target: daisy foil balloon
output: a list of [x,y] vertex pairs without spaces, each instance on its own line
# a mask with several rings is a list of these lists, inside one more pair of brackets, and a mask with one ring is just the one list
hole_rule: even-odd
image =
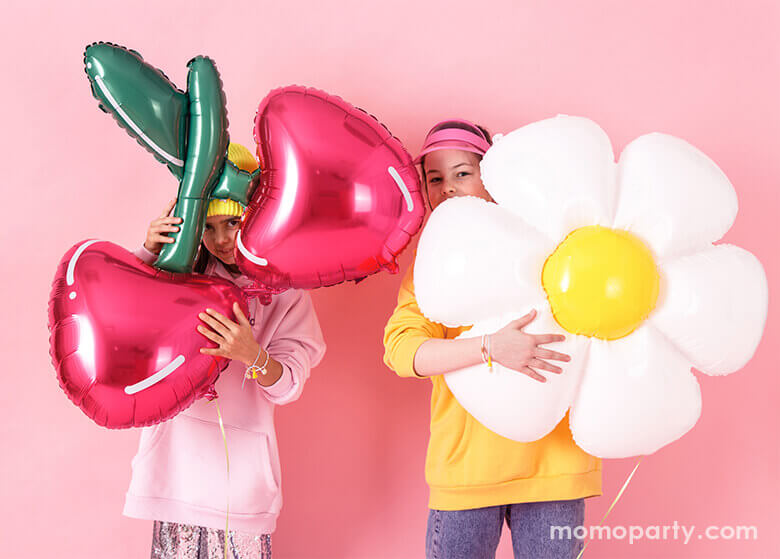
[[627,145],[616,164],[608,136],[590,119],[560,116],[525,126],[497,139],[480,164],[483,181],[495,204],[471,197],[449,199],[434,211],[420,239],[414,273],[415,291],[421,311],[430,319],[451,327],[473,325],[461,337],[488,335],[535,308],[539,316],[524,330],[533,334],[551,332],[566,335],[566,341],[550,346],[573,357],[560,375],[550,374],[545,384],[497,364],[470,367],[444,375],[449,388],[464,408],[486,427],[507,438],[528,443],[546,435],[568,414],[574,442],[596,457],[617,458],[650,454],[691,430],[701,413],[701,392],[692,367],[708,375],[726,375],[745,366],[761,339],[767,311],[768,293],[765,271],[755,256],[736,246],[714,243],[730,229],[737,212],[737,194],[725,175],[707,156],[681,139],[657,133],[642,136]]

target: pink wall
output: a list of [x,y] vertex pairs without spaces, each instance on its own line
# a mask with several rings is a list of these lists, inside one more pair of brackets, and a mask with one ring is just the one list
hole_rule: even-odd
[[[658,130],[683,137],[710,155],[732,179],[740,198],[740,215],[726,240],[752,250],[763,261],[773,290],[779,288],[780,258],[777,251],[780,114],[780,6],[770,1],[547,1],[447,2],[439,5],[407,0],[381,3],[357,1],[234,3],[226,10],[206,8],[204,2],[133,2],[16,3],[3,9],[2,141],[5,212],[0,224],[5,259],[0,342],[4,364],[0,522],[4,557],[147,557],[151,524],[120,516],[138,433],[98,429],[58,389],[47,353],[46,304],[55,266],[67,248],[86,237],[100,237],[132,248],[143,240],[146,225],[176,190],[170,175],[97,108],[81,66],[83,46],[98,39],[133,47],[183,85],[189,58],[202,52],[216,59],[226,88],[233,139],[250,144],[255,106],[270,88],[296,82],[336,93],[379,116],[414,151],[430,123],[446,116],[464,116],[501,132],[560,112],[591,117],[605,128],[618,150],[638,134]],[[381,362],[381,330],[394,302],[400,276],[381,275],[361,283],[316,291],[314,298],[330,348],[324,363],[315,370],[302,400],[278,412],[278,427],[284,472],[285,504],[273,545],[283,558],[421,558],[428,496],[422,469],[428,430],[428,383],[397,379]],[[700,377],[704,401],[703,416],[691,434],[647,459],[607,524],[756,525],[760,536],[756,542],[612,542],[594,544],[585,557],[766,557],[777,553],[775,531],[780,520],[778,468],[778,377],[773,345],[779,341],[777,297],[772,302],[764,341],[746,370],[726,378]],[[597,523],[634,462],[630,460],[605,463],[605,496],[589,501],[588,522]],[[505,537],[498,556],[510,557]]]

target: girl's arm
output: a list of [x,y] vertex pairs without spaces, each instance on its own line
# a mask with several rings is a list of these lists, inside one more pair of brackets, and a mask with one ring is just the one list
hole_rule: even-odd
[[156,256],[159,255],[164,245],[175,242],[173,238],[168,236],[166,233],[179,231],[179,225],[183,219],[170,215],[175,206],[177,199],[175,198],[170,201],[161,215],[150,223],[145,241],[143,246],[148,252],[152,253]]
[[151,252],[142,245],[134,250],[133,254],[140,259],[145,263],[151,265],[156,261],[158,255]]
[[413,272],[411,267],[404,276],[399,290],[397,305],[385,326],[383,342],[385,351],[383,359],[386,365],[401,377],[422,378],[416,367],[415,357],[421,345],[431,342],[445,342],[446,330],[444,326],[426,319],[421,313],[414,294],[413,281]]
[[157,258],[164,244],[171,243],[175,241],[165,233],[171,232],[175,232],[179,230],[178,224],[182,222],[181,218],[169,216],[175,206],[177,198],[173,198],[168,204],[161,215],[151,222],[147,230],[146,238],[142,246],[132,253],[146,263],[151,265]]
[[200,325],[196,328],[201,334],[218,344],[218,349],[201,348],[201,353],[228,358],[242,362],[246,367],[255,366],[265,368],[265,374],[258,372],[255,379],[257,383],[264,387],[273,386],[282,376],[284,371],[281,363],[272,357],[270,353],[255,340],[249,319],[245,316],[238,303],[233,303],[233,310],[238,322],[234,322],[221,314],[211,309],[206,309],[206,313],[200,313],[198,317],[212,329]]
[[481,338],[447,339],[436,339],[432,338],[422,343],[415,353],[413,361],[415,373],[421,377],[429,377],[476,365],[482,362],[481,355]]
[[[422,378],[436,375],[478,364],[482,361],[481,338],[446,339],[446,328],[442,325],[428,320],[419,309],[414,292],[413,273],[411,268],[404,277],[398,296],[398,303],[385,328],[384,337],[385,355],[384,362],[400,376]],[[570,361],[569,356],[540,347],[544,344],[563,340],[562,336],[547,334],[534,336],[523,332],[523,328],[535,318],[535,311],[509,324],[491,336],[491,355],[494,360],[509,368],[521,372],[543,383],[546,379],[534,369],[540,369],[559,374],[561,369],[546,360]]]
[[284,304],[275,306],[273,314],[263,319],[268,322],[277,324],[267,347],[268,352],[281,364],[282,372],[278,381],[265,389],[266,397],[272,402],[278,405],[287,404],[300,398],[304,385],[310,374],[310,370],[318,364],[324,355],[326,347],[309,292],[301,290],[289,290],[275,297],[281,298]]
[[[490,336],[491,340],[490,346],[492,359],[511,369],[521,372],[540,382],[546,382],[546,378],[534,370],[539,369],[558,374],[562,372],[561,368],[547,362],[548,359],[563,361],[570,361],[570,356],[540,347],[544,344],[563,341],[563,336],[550,334],[536,335],[526,334],[522,329],[534,320],[536,314],[534,310],[523,317],[514,321]],[[420,345],[414,357],[414,367],[417,375],[425,377],[441,374],[482,363],[482,338],[470,338],[449,340],[431,339]]]

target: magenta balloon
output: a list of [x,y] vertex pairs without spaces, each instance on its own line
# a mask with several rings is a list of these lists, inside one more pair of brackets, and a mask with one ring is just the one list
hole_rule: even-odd
[[409,155],[398,140],[372,116],[339,98],[314,89],[292,86],[272,91],[260,104],[255,122],[255,140],[259,146],[262,171],[261,183],[254,193],[238,237],[236,260],[242,272],[275,291],[291,288],[310,289],[365,277],[382,269],[397,272],[396,258],[421,227],[425,210],[418,175]]
[[63,257],[56,272],[49,301],[50,354],[62,388],[71,400],[99,425],[116,428],[151,425],[168,419],[211,391],[220,371],[228,364],[227,360],[201,354],[199,348],[217,346],[196,331],[199,313],[209,307],[233,318],[232,303],[238,301],[246,313],[247,305],[241,290],[227,280],[191,274],[175,274],[155,269],[124,249],[110,242],[91,240],[75,244]]

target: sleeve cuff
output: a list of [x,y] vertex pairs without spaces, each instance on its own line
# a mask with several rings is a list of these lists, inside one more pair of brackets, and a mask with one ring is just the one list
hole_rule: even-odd
[[414,368],[414,359],[417,351],[422,344],[431,338],[427,336],[410,336],[405,339],[396,347],[396,354],[405,356],[396,363],[396,372],[399,376],[404,377],[423,379],[428,378],[417,374]]
[[292,374],[288,366],[282,363],[282,373],[275,383],[269,386],[260,386],[269,396],[276,398],[282,397],[293,388],[293,379]]
[[151,252],[142,245],[132,253],[139,258],[145,263],[150,265],[154,263],[159,256]]

